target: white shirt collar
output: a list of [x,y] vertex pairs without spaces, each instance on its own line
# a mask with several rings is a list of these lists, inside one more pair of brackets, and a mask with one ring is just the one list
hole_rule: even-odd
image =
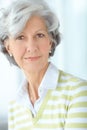
[[[38,90],[38,93],[41,95],[40,93],[45,90],[51,89],[55,89],[57,87],[58,81],[59,72],[56,66],[51,63],[50,63],[44,76]],[[27,84],[28,84],[26,79],[25,78],[17,93],[17,98],[18,100],[23,101],[25,102],[27,95]]]
[[50,63],[46,72],[39,87],[39,88],[48,89],[54,89],[57,85],[58,77],[59,73],[58,75],[58,69],[51,63]]

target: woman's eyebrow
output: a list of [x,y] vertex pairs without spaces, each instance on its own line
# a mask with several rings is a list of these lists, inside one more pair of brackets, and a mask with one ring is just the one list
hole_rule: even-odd
[[48,33],[47,32],[47,30],[45,29],[39,29],[37,30],[36,31],[36,32],[40,32],[40,31]]

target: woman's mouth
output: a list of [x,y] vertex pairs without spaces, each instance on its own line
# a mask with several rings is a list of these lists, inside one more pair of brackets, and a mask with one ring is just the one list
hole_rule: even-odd
[[29,61],[36,61],[42,56],[35,56],[31,57],[26,57],[25,59]]

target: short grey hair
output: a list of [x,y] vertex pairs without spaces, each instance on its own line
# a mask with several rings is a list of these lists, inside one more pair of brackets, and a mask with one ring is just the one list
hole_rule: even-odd
[[40,1],[38,0],[17,0],[13,2],[6,8],[6,7],[2,9],[0,9],[0,42],[1,50],[6,56],[9,61],[14,64],[17,65],[13,57],[10,57],[10,56],[7,51],[4,45],[4,41],[9,38],[10,35],[14,37],[16,37],[21,33],[30,17],[34,15],[41,16],[44,20],[46,24],[48,31],[49,35],[51,36],[52,44],[51,53],[49,53],[49,57],[54,55],[55,50],[56,46],[60,43],[60,39],[59,26],[59,21],[56,15],[54,14],[45,1],[41,0]]

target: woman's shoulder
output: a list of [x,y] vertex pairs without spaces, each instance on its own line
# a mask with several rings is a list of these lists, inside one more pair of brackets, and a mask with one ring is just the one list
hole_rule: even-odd
[[8,101],[8,105],[12,105],[15,104],[16,100],[16,95],[12,96],[11,96]]
[[22,106],[17,100],[15,96],[14,98],[10,99],[12,100],[9,100],[8,104],[8,108],[9,112],[18,111],[21,107]]
[[63,80],[69,80],[75,82],[83,82],[87,83],[87,80],[84,79],[76,76],[67,72],[63,71],[64,70],[59,70],[60,79]]
[[77,90],[80,91],[77,89],[86,90],[87,92],[87,81],[83,79],[80,78],[68,73],[61,70],[59,70],[59,77],[58,81],[59,85],[66,89],[72,90],[75,91],[73,90]]

